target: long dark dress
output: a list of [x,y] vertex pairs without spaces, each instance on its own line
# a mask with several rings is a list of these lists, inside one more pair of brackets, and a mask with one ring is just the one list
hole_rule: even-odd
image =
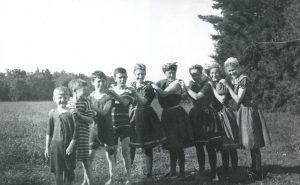
[[[163,109],[161,119],[161,121],[164,127],[167,139],[163,147],[168,150],[173,150],[182,149],[187,147],[192,146],[192,141],[193,135],[188,116],[185,110],[180,106],[181,96],[180,94],[174,94],[163,97],[159,95],[158,97],[159,103]],[[164,79],[157,82],[157,86],[164,90],[170,84],[168,80]]]
[[237,122],[239,129],[239,138],[241,146],[246,149],[256,149],[264,146],[271,143],[269,133],[265,121],[261,112],[257,107],[252,97],[252,89],[250,79],[246,75],[242,74],[233,82],[235,92],[237,95],[239,88],[246,89],[245,94],[240,104],[239,103],[239,108],[237,112]]
[[189,112],[189,116],[193,131],[195,142],[197,144],[203,144],[210,143],[216,146],[220,144],[221,140],[221,126],[219,117],[217,112],[214,107],[215,100],[213,92],[210,86],[206,80],[199,84],[193,81],[191,81],[189,85],[190,89],[196,93],[202,92],[205,97],[195,101],[192,97],[193,107]]
[[221,122],[222,130],[222,148],[225,149],[236,149],[240,147],[239,142],[239,134],[236,116],[233,109],[230,105],[229,103],[229,99],[230,95],[229,92],[223,83],[217,82],[213,84],[218,94],[226,96],[225,97],[225,102],[222,104],[218,102],[217,101],[218,107],[218,111]]
[[66,150],[70,143],[72,139],[77,139],[78,135],[76,124],[74,120],[73,115],[69,112],[60,113],[55,109],[50,111],[49,115],[48,130],[48,134],[51,138],[50,153],[50,164],[51,172],[56,173],[54,174],[65,172],[71,172],[75,169],[76,165],[76,154],[75,149],[70,155],[66,155]]
[[130,85],[137,90],[137,92],[147,99],[147,103],[145,105],[141,105],[136,101],[130,111],[130,119],[131,125],[133,130],[130,144],[132,147],[139,148],[139,147],[144,148],[150,148],[155,146],[161,143],[166,140],[164,132],[163,127],[156,113],[152,107],[151,108],[151,103],[155,97],[155,93],[152,87],[150,82],[145,82],[141,87],[137,87],[135,81]]

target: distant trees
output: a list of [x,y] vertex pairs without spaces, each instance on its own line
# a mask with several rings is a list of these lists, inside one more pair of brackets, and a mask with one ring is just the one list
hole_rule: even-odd
[[221,10],[222,16],[206,15],[199,15],[199,18],[212,24],[217,31],[217,34],[211,36],[215,43],[215,53],[212,58],[221,64],[230,56],[234,56],[238,58],[241,63],[249,73],[253,81],[257,98],[263,104],[264,108],[272,110],[285,110],[300,111],[300,105],[300,20],[300,0],[263,0],[214,0],[213,8]]
[[[81,74],[67,73],[66,71],[56,72],[52,73],[47,69],[41,71],[38,69],[34,72],[27,72],[23,70],[17,69],[13,70],[6,70],[6,73],[0,73],[0,101],[44,101],[51,100],[52,98],[53,89],[57,86],[67,86],[69,81],[74,78],[81,78],[90,82],[90,78],[84,75],[85,74]],[[112,77],[108,77],[109,83],[112,83],[113,79]]]

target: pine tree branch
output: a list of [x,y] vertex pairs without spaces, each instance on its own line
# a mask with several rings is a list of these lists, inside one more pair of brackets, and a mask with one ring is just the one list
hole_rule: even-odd
[[258,44],[284,44],[292,42],[299,42],[300,41],[300,37],[299,39],[295,39],[282,41],[276,41],[272,42],[274,41],[270,42],[255,42]]

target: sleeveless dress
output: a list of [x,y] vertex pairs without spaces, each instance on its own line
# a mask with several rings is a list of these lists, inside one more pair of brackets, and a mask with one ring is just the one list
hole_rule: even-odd
[[[161,146],[168,150],[173,150],[182,149],[193,145],[192,138],[193,140],[192,128],[191,128],[188,116],[186,112],[180,105],[181,98],[181,94],[172,94],[164,97],[159,95],[158,97],[159,103],[163,109],[161,117],[161,121],[164,127],[166,135],[166,142]],[[157,82],[157,86],[164,90],[169,84],[168,80],[165,79]]]
[[269,132],[264,118],[261,111],[257,107],[252,97],[252,89],[250,80],[246,75],[242,74],[232,83],[234,86],[234,90],[237,95],[239,88],[246,89],[245,94],[240,104],[239,103],[239,108],[237,112],[237,122],[239,129],[239,136],[240,144],[243,148],[248,149],[254,149],[258,148],[263,147],[267,144],[271,144]]
[[52,109],[49,114],[48,131],[48,135],[52,138],[50,148],[50,164],[51,172],[56,173],[56,174],[64,171],[68,171],[70,172],[74,170],[76,166],[76,153],[75,149],[70,155],[66,155],[66,150],[70,143],[72,139],[77,139],[78,135],[75,122],[73,116],[70,112],[59,113],[56,109]]
[[[76,157],[77,161],[85,162],[85,161],[89,160],[90,156],[89,157],[90,144],[89,142],[90,138],[90,134],[89,123],[75,116],[77,124],[78,134],[78,138],[76,142],[76,146],[77,148],[76,153]],[[76,103],[77,112],[83,115],[94,119],[94,111],[92,111],[89,100],[86,98],[80,98]],[[74,101],[73,103],[71,99],[68,104],[74,104]]]
[[[98,146],[98,145],[105,144],[109,146],[113,146],[114,144],[114,132],[111,114],[112,108],[114,101],[115,100],[111,100],[112,102],[111,106],[107,114],[105,115],[104,116],[97,113],[95,117],[95,127],[93,127],[92,126],[91,131],[98,133],[91,136],[92,148],[95,146],[94,148]],[[102,108],[106,102],[103,104],[101,104],[101,99],[104,98],[105,98],[106,94],[100,99],[96,99],[94,96],[94,92],[92,92],[89,97],[90,101],[91,99],[92,104],[96,105],[98,108]],[[96,143],[99,142],[101,143]],[[95,137],[96,135],[96,139]]]
[[131,140],[131,146],[138,148],[138,147],[145,148],[150,148],[155,146],[161,143],[166,140],[164,132],[163,127],[155,111],[151,106],[152,101],[155,97],[155,92],[151,85],[151,83],[146,81],[143,85],[137,87],[135,82],[131,83],[131,86],[136,89],[138,93],[140,93],[143,97],[147,99],[147,103],[145,105],[141,105],[137,102],[134,103],[133,107],[130,111],[130,117],[131,125],[133,130],[133,134]]
[[218,106],[218,113],[221,121],[222,133],[222,148],[225,149],[235,149],[240,148],[239,141],[239,131],[237,123],[236,116],[234,112],[234,109],[230,106],[229,101],[230,95],[228,90],[223,83],[217,82],[213,84],[215,85],[214,86],[219,95],[225,95],[225,101],[222,105],[220,102],[217,102]]
[[193,81],[191,81],[189,85],[191,90],[197,93],[202,92],[205,97],[195,101],[192,97],[193,107],[189,113],[189,117],[191,123],[196,144],[204,144],[209,143],[219,147],[221,142],[221,132],[222,134],[220,120],[218,114],[213,105],[216,101],[212,90],[210,86],[206,80],[199,84]]

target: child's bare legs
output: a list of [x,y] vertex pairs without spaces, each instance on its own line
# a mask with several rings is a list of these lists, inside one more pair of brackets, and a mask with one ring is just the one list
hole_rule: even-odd
[[124,138],[121,142],[122,151],[122,155],[124,160],[124,165],[126,169],[127,175],[127,180],[125,184],[130,184],[131,182],[131,166],[130,145],[129,147],[130,141],[130,139],[131,138],[128,137]]
[[63,185],[64,184],[63,181],[63,172],[58,172],[55,177],[56,177],[56,184],[59,185]]
[[107,185],[113,184],[114,172],[115,172],[116,164],[117,149],[117,145],[114,145],[116,146],[112,146],[114,147],[114,151],[112,152],[108,151],[106,152],[106,156],[109,166],[109,173],[110,177],[108,181],[104,184]]
[[91,183],[91,168],[90,161],[89,160],[82,162],[82,163],[84,174],[84,180],[82,184],[83,185],[88,184],[86,185],[90,185]]

